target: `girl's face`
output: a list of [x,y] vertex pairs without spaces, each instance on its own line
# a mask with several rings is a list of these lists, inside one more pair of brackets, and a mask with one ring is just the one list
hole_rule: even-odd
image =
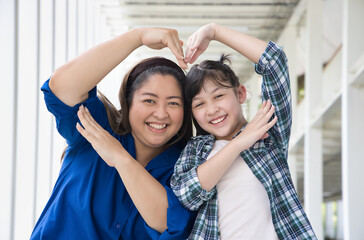
[[215,136],[219,140],[223,139],[227,140],[231,140],[234,135],[242,128],[245,122],[242,112],[241,105],[246,99],[246,91],[244,87],[240,85],[238,88],[224,88],[215,84],[209,80],[205,80],[204,84],[200,91],[192,100],[192,112],[195,119],[202,129]]
[[175,77],[168,75],[154,74],[148,78],[134,94],[132,102],[129,111],[129,119],[131,127],[131,131],[135,140],[136,147],[141,147],[140,151],[147,148],[158,148],[164,146],[172,137],[176,135],[182,125],[183,121],[184,108],[183,107],[183,98],[181,89]]

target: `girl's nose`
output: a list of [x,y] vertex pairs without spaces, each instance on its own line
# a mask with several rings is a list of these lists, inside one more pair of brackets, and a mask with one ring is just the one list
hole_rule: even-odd
[[213,103],[209,103],[207,107],[207,113],[210,115],[214,114],[218,111],[219,107],[215,104]]

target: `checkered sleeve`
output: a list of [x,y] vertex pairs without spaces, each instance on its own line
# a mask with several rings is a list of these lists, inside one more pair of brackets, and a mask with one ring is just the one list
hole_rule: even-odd
[[201,141],[192,140],[188,142],[185,148],[182,152],[174,168],[174,172],[171,178],[171,187],[177,197],[183,206],[188,209],[192,211],[198,210],[203,203],[209,200],[213,197],[216,192],[216,187],[209,191],[204,190],[201,186],[197,174],[197,167],[203,163],[204,161],[200,153],[203,151],[203,145]]
[[255,66],[255,71],[263,77],[262,86],[262,100],[266,100],[270,99],[275,108],[275,114],[278,119],[277,123],[269,130],[269,134],[275,138],[277,143],[287,152],[290,135],[292,119],[291,106],[291,96],[289,75],[286,56],[283,50],[279,46],[272,42],[269,42],[265,51],[258,62]]

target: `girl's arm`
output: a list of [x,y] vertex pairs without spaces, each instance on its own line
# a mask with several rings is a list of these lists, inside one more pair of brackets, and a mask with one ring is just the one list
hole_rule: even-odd
[[270,100],[266,101],[268,102],[263,102],[262,106],[256,115],[247,125],[239,135],[232,140],[217,153],[213,157],[206,161],[197,168],[197,175],[199,179],[200,184],[203,189],[207,191],[211,191],[220,180],[227,170],[231,165],[236,158],[242,151],[246,150],[251,147],[254,143],[260,139],[264,139],[268,137],[267,131],[276,123],[277,119],[275,116],[269,123],[269,120],[272,116],[274,112],[274,106],[272,106]]
[[78,103],[82,102],[88,98],[88,92],[98,84],[105,76],[128,56],[132,52],[140,46],[145,45],[154,49],[161,49],[168,46],[177,59],[181,67],[185,68],[187,67],[183,60],[183,55],[182,44],[178,37],[177,31],[172,29],[158,28],[139,28],[127,32],[115,38],[96,46],[55,70],[52,76],[49,84],[52,91],[61,101],[70,106],[74,106]]
[[111,167],[115,167],[119,174],[134,204],[146,223],[152,228],[161,233],[167,229],[167,214],[168,202],[166,190],[155,178],[148,173],[146,169],[135,160],[123,147],[118,140],[113,137],[96,122],[92,117],[88,109],[81,105],[78,114],[82,126],[77,123],[76,128],[91,144],[95,150],[106,163]]
[[270,135],[274,138],[276,143],[287,153],[292,119],[291,114],[291,106],[290,85],[287,60],[283,50],[273,42],[266,42],[248,35],[213,23],[204,26],[199,29],[188,39],[185,62],[192,63],[206,50],[211,40],[216,40],[232,48],[240,53],[256,64],[255,71],[263,76],[262,87],[262,97],[264,101],[270,99],[275,107],[275,114],[278,119],[274,127],[270,129]]
[[234,49],[254,63],[257,63],[262,54],[265,50],[268,43],[266,42],[246,34],[225,27],[214,23],[205,25],[198,30],[188,39],[187,46],[185,62],[188,63],[192,63],[206,50],[208,46],[210,41],[215,40],[220,42]]

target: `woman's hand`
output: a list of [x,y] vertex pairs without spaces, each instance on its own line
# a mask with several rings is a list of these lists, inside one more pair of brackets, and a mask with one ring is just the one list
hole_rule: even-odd
[[140,37],[142,44],[150,48],[159,50],[167,47],[170,49],[175,56],[181,68],[186,69],[188,65],[184,61],[184,56],[182,47],[183,43],[179,38],[177,31],[173,29],[163,28],[140,28]]
[[215,24],[208,24],[206,25],[205,25],[199,29],[189,37],[187,44],[185,62],[188,63],[192,64],[207,48],[211,40],[213,40],[215,35]]
[[91,115],[87,108],[81,105],[77,114],[81,122],[82,126],[77,122],[76,128],[86,140],[90,142],[92,146],[102,159],[111,167],[115,167],[117,162],[120,158],[129,154],[123,147],[118,140],[113,137],[96,122]]
[[[107,164],[117,170],[132,200],[139,212],[147,224],[152,228],[160,232],[167,230],[167,214],[168,202],[165,188],[142,166],[130,156],[117,139],[112,136],[106,131],[94,120],[86,107],[80,106],[78,113],[77,113],[83,127],[77,123],[76,128],[91,144],[94,149]],[[148,202],[144,200],[148,198]]]
[[269,120],[273,115],[275,107],[272,105],[270,100],[264,101],[261,107],[255,116],[247,125],[244,129],[236,138],[237,141],[240,141],[239,146],[244,150],[250,148],[254,143],[260,139],[264,139],[269,136],[267,132],[277,121],[276,115],[269,123]]

